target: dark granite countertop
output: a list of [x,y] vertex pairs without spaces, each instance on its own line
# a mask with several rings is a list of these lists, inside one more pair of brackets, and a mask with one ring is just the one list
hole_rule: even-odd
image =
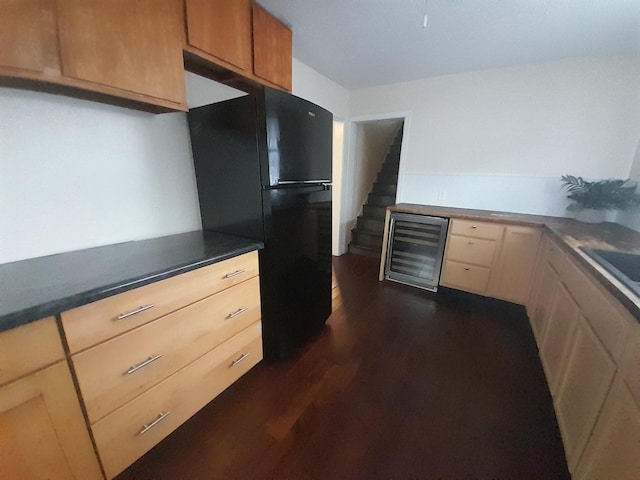
[[19,261],[0,265],[0,331],[11,329],[92,302],[252,251],[264,248],[261,242],[223,234],[196,231],[146,240],[128,242]]
[[588,271],[615,297],[619,300],[636,319],[640,322],[640,298],[580,249],[584,247],[605,250],[613,250],[640,254],[640,232],[636,231],[615,223],[587,224],[567,218],[459,208],[402,203],[387,207],[390,211],[491,222],[539,227],[543,228],[564,247],[568,254]]

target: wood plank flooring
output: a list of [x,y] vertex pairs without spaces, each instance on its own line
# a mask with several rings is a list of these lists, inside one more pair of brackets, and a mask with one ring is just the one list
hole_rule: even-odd
[[334,290],[334,311],[323,332],[291,359],[282,363],[260,364],[117,478],[121,479],[217,479],[330,480],[507,479],[570,479],[548,389],[523,307],[444,289],[435,294],[399,284],[377,281],[377,260],[350,254],[334,259],[337,286]]

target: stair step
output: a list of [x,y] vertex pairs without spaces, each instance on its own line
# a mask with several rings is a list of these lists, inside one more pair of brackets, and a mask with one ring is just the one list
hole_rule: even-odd
[[398,180],[398,175],[396,174],[392,174],[381,172],[377,174],[376,183],[386,184],[387,185],[392,185],[390,184],[396,185]]
[[369,218],[363,216],[359,216],[357,220],[356,228],[359,230],[368,232],[375,233],[382,235],[384,230],[384,221],[379,219],[375,219]]
[[400,159],[400,152],[389,152],[385,157],[384,163],[390,162],[399,163]]
[[386,212],[386,207],[382,207],[366,205],[363,208],[363,216],[369,218],[378,219],[382,219],[384,220]]
[[380,170],[380,172],[384,173],[393,174],[397,174],[399,169],[399,163],[391,162],[384,162]]
[[367,205],[374,206],[381,206],[386,207],[395,204],[395,196],[378,195],[374,193],[369,193],[367,201]]
[[380,258],[381,254],[381,250],[371,249],[351,244],[349,246],[349,253],[366,256],[369,257]]
[[363,247],[381,249],[382,243],[382,235],[372,233],[356,230],[352,230],[352,244]]
[[371,192],[376,194],[393,196],[395,198],[397,190],[397,184],[385,184],[375,182]]
[[389,149],[389,154],[399,154],[401,149],[401,143],[397,144],[392,144]]

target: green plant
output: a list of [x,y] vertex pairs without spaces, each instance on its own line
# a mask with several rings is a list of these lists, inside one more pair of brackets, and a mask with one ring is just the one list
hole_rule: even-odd
[[624,180],[620,179],[609,179],[590,182],[586,181],[581,177],[577,177],[570,175],[563,175],[561,178],[562,184],[569,194],[567,197],[575,202],[575,207],[586,209],[607,210],[623,210],[631,207],[640,205],[640,194],[636,193],[636,183],[628,179]]

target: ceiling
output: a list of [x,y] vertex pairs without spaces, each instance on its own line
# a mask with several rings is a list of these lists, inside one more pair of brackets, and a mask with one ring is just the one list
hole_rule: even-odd
[[408,81],[432,76],[528,64],[542,63],[573,57],[624,54],[640,51],[640,0],[427,0],[428,26],[423,28],[425,0],[258,0],[264,7],[294,30],[294,57],[348,89]]

